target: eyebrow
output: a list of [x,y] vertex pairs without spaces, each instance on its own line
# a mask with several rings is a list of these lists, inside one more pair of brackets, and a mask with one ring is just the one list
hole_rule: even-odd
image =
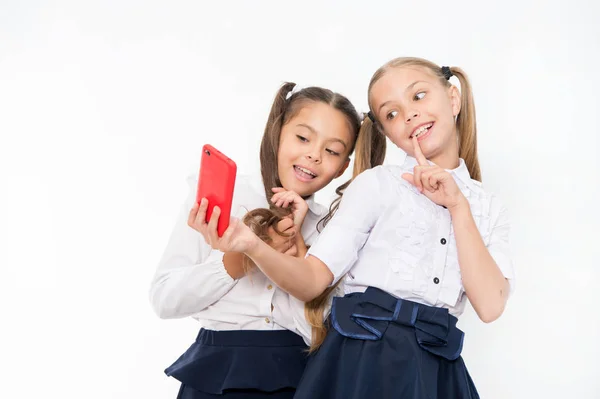
[[[404,92],[408,91],[413,88],[416,84],[421,83],[426,83],[428,82],[418,80],[414,82],[408,86],[407,87]],[[378,112],[386,105],[394,101],[392,100],[388,100],[381,104],[377,112]]]
[[[295,126],[299,127],[303,127],[306,128],[312,132],[314,134],[318,134],[318,133],[315,129],[308,125],[303,123],[300,123]],[[326,141],[332,141],[341,143],[344,147],[345,150],[347,148],[347,144],[342,140],[338,138],[331,138]]]

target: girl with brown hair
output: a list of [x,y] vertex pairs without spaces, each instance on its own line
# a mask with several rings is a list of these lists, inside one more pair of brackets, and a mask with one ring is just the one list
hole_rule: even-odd
[[[179,399],[230,398],[291,398],[305,366],[307,348],[301,336],[295,333],[298,323],[304,323],[303,308],[291,303],[289,296],[271,281],[243,254],[213,249],[206,242],[206,229],[195,217],[199,206],[195,200],[196,181],[192,178],[190,194],[155,274],[150,293],[152,305],[160,318],[179,318],[191,316],[200,322],[201,329],[195,342],[165,373],[181,381]],[[303,257],[318,234],[317,225],[327,223],[337,206],[337,202],[328,210],[314,201],[313,195],[343,173],[349,163],[349,155],[353,152],[360,125],[359,116],[350,101],[344,96],[319,87],[298,88],[294,83],[285,83],[277,93],[267,121],[260,149],[261,176],[237,176],[231,215],[240,217],[269,246],[286,257]],[[327,294],[316,306],[316,314],[326,302]],[[341,195],[347,183],[336,190]]]

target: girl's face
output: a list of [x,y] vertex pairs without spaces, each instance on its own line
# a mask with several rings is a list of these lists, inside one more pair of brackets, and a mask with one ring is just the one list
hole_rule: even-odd
[[308,102],[299,112],[282,127],[278,151],[278,167],[279,179],[285,189],[294,191],[301,196],[310,196],[328,184],[335,178],[340,176],[348,166],[350,149],[355,141],[347,119],[343,113],[328,105],[320,102]]
[[408,154],[414,156],[413,137],[417,137],[421,149],[426,158],[437,164],[452,163],[457,162],[458,154],[457,132],[454,118],[460,112],[460,96],[456,87],[447,87],[440,82],[439,78],[424,68],[409,66],[390,69],[377,81],[373,85],[370,92],[370,101],[371,109],[387,137],[396,145]]

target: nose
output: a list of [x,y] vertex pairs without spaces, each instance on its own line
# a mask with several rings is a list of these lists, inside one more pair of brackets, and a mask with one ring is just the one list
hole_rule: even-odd
[[419,112],[417,110],[413,110],[408,112],[407,113],[407,117],[406,115],[405,123],[409,123],[419,116]]
[[315,149],[312,149],[306,154],[306,158],[310,161],[318,164],[319,163],[321,162],[321,157],[320,157],[318,149],[314,148]]

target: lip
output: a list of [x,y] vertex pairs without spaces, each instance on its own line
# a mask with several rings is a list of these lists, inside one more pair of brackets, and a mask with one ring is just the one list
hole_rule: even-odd
[[428,136],[433,128],[434,128],[435,122],[431,121],[429,122],[423,123],[414,128],[412,132],[409,137],[411,139],[412,139],[416,131],[420,129],[423,126],[428,125],[432,125],[424,135],[419,136],[418,141],[420,141],[424,138]]
[[[318,175],[310,168],[300,165],[293,165],[294,174],[297,179],[303,182],[310,182],[314,180]],[[300,167],[308,170],[316,176],[313,177],[306,177],[306,174],[298,170],[297,167]]]

